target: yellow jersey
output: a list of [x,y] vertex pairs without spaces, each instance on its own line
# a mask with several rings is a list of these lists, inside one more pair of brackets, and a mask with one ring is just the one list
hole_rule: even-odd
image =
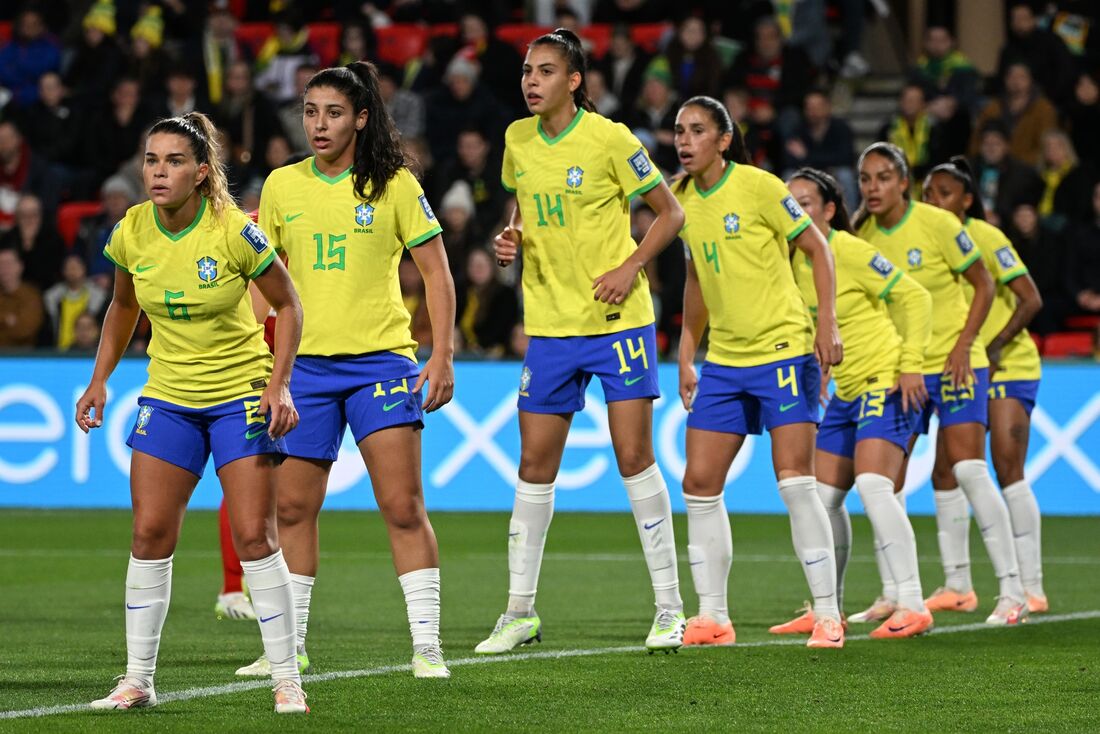
[[673,192],[685,211],[685,225],[681,232],[687,258],[693,261],[709,317],[709,344],[706,360],[727,366],[751,367],[813,353],[813,324],[793,276],[788,254],[788,243],[812,224],[780,179],[760,168],[730,162],[716,185],[704,191],[689,177],[676,185]]
[[272,357],[264,341],[262,325],[256,322],[247,293],[248,282],[264,272],[276,257],[261,229],[239,210],[226,211],[219,220],[204,197],[193,222],[186,229],[174,234],[164,229],[158,219],[155,206],[148,201],[131,208],[112,231],[103,254],[119,268],[131,274],[138,303],[151,322],[152,335],[148,348],[148,381],[141,394],[188,408],[205,408],[262,392],[272,372]]
[[[1006,235],[995,226],[983,220],[968,218],[965,225],[972,238],[980,250],[982,258],[995,283],[995,296],[989,313],[980,332],[980,342],[987,347],[1007,324],[1016,308],[1018,300],[1007,283],[1018,277],[1028,274],[1028,270],[1019,257]],[[1000,368],[992,374],[991,382],[1002,382],[1020,380],[1038,380],[1041,376],[1041,361],[1038,349],[1025,327],[1002,348]],[[972,299],[973,289],[968,282],[963,281],[967,302]]]
[[[833,229],[829,232],[828,241],[834,258],[836,274],[836,315],[841,338],[844,345],[844,361],[831,369],[838,399],[850,401],[869,391],[893,387],[901,372],[921,373],[923,354],[931,338],[932,301],[927,291],[868,244],[850,233]],[[796,252],[793,264],[797,284],[804,300],[816,318],[817,297],[812,274],[812,262],[804,252]],[[903,315],[895,325],[887,305],[895,302]]]
[[[947,357],[953,348],[967,320],[969,305],[960,283],[960,274],[980,258],[980,252],[960,222],[953,214],[924,203],[912,201],[899,222],[889,229],[881,228],[872,216],[861,227],[858,234],[884,255],[889,261],[905,271],[930,293],[933,305],[932,320],[932,339],[924,355],[923,374],[942,374]],[[984,344],[977,338],[970,353],[971,368],[988,367]]]
[[417,346],[410,329],[411,317],[403,302],[397,270],[404,250],[425,243],[442,231],[418,181],[403,167],[390,179],[382,196],[369,204],[356,197],[350,169],[332,178],[319,172],[312,157],[272,172],[263,186],[258,220],[277,251],[286,255],[288,269],[302,301],[304,316],[300,354],[315,356],[355,355],[386,350],[414,359]]
[[548,337],[603,335],[650,324],[655,320],[648,279],[641,271],[623,304],[607,304],[594,300],[592,284],[597,277],[621,265],[637,247],[630,234],[629,199],[652,190],[663,178],[636,137],[623,125],[581,108],[569,126],[552,139],[543,131],[538,116],[512,122],[506,132],[501,184],[515,195],[523,223],[522,258],[525,331],[530,335]]

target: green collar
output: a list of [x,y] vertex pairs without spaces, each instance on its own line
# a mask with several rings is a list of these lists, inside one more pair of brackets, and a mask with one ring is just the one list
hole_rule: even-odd
[[340,182],[346,178],[351,174],[352,168],[350,167],[334,177],[331,177],[321,172],[316,165],[316,158],[315,156],[311,158],[311,169],[315,176],[326,183],[332,185]]
[[541,118],[536,122],[537,130],[541,138],[549,145],[553,145],[560,141],[576,127],[583,116],[585,112],[583,108],[578,108],[577,113],[573,119],[565,129],[560,132],[557,136],[550,138],[543,129],[541,122]]
[[831,244],[833,239],[836,232],[835,228],[830,227],[829,232],[826,238],[827,242]]
[[722,187],[734,169],[736,165],[733,161],[729,161],[722,175],[714,185],[705,191],[700,189],[697,181],[693,181],[696,190],[700,197],[705,199]]
[[891,235],[897,231],[906,221],[915,207],[913,202],[910,201],[904,214],[894,226],[887,229],[876,223],[877,228],[884,234]]
[[159,219],[156,206],[154,206],[154,219],[157,226],[161,233],[172,241],[178,241],[191,232],[196,227],[203,217],[207,203],[206,197],[200,197],[200,206],[194,219],[186,228],[177,233],[172,233],[163,226]]

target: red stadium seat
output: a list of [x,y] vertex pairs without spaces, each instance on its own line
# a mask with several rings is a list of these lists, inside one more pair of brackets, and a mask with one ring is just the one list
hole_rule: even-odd
[[458,25],[455,23],[438,23],[430,26],[428,30],[430,38],[433,38],[447,36],[458,36]]
[[309,25],[309,42],[318,56],[322,68],[333,65],[339,56],[342,30],[340,24],[331,22],[317,22]]
[[612,34],[612,26],[609,24],[591,24],[581,30],[580,36],[591,44],[591,55],[593,58],[600,59],[607,53],[610,45]]
[[60,204],[57,215],[57,228],[67,248],[72,248],[79,230],[81,222],[84,218],[99,215],[102,211],[102,204],[97,201],[77,201]]
[[552,30],[552,28],[533,24],[503,24],[497,27],[495,34],[497,38],[511,45],[522,55],[526,54],[528,44],[539,36]]
[[427,45],[429,32],[427,28],[416,24],[396,24],[376,30],[379,60],[402,67],[411,60],[423,54]]
[[1043,343],[1043,357],[1092,357],[1094,350],[1093,335],[1087,332],[1056,332],[1046,336]]
[[637,45],[649,53],[655,53],[659,50],[661,42],[665,34],[672,26],[668,24],[640,24],[631,27],[631,34],[633,39]]
[[1070,330],[1095,331],[1100,325],[1100,315],[1079,315],[1067,318],[1065,322],[1065,327]]
[[240,24],[237,28],[235,34],[238,41],[248,46],[253,54],[257,54],[265,41],[274,33],[274,28],[273,24],[266,22],[251,22]]
[[6,43],[11,40],[12,32],[12,22],[8,21],[0,22],[0,43]]

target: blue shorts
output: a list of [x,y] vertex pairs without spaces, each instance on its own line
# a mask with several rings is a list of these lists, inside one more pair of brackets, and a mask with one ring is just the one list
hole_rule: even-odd
[[744,435],[761,433],[762,425],[769,430],[787,424],[819,421],[819,395],[821,372],[813,354],[751,367],[732,367],[706,362],[702,366],[693,404],[687,419],[688,428]]
[[164,401],[146,397],[138,398],[139,412],[126,444],[133,449],[180,467],[201,478],[209,456],[213,455],[216,471],[228,463],[248,456],[268,454],[287,455],[285,439],[272,440],[267,432],[267,417],[258,413],[260,398],[256,396],[236,400],[205,408],[187,408]]
[[318,356],[299,356],[295,361],[290,387],[293,400],[300,416],[299,427],[286,436],[288,454],[294,457],[336,461],[346,427],[350,425],[356,443],[378,430],[395,426],[412,424],[419,428],[424,425],[421,394],[411,391],[419,374],[419,366],[409,358],[390,352],[375,352],[361,355],[332,357]]
[[938,415],[940,428],[966,423],[975,422],[984,426],[988,425],[988,402],[989,374],[988,368],[979,368],[974,370],[975,382],[968,387],[956,388],[952,380],[944,374],[924,375],[925,384],[930,398],[921,416],[921,433],[927,434],[933,411]]
[[861,440],[876,438],[889,441],[907,451],[909,439],[918,430],[922,412],[918,409],[912,409],[907,413],[902,411],[901,391],[890,393],[883,389],[865,393],[854,401],[844,401],[834,396],[828,403],[817,436],[816,449],[847,458],[854,458],[856,444]]
[[605,335],[565,337],[531,337],[520,379],[518,407],[521,411],[550,414],[573,413],[583,409],[585,404],[585,391],[593,376],[599,376],[606,402],[656,398],[660,395],[657,374],[656,331],[654,324]]
[[995,382],[988,388],[988,396],[990,400],[999,399],[1016,399],[1021,403],[1030,417],[1036,403],[1040,380],[1012,380],[1014,381]]

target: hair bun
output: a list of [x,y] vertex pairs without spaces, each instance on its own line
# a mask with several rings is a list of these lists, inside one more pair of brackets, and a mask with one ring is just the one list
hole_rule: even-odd
[[582,45],[581,39],[572,30],[562,27],[561,28],[557,28],[551,33],[560,36],[568,42],[580,46]]

